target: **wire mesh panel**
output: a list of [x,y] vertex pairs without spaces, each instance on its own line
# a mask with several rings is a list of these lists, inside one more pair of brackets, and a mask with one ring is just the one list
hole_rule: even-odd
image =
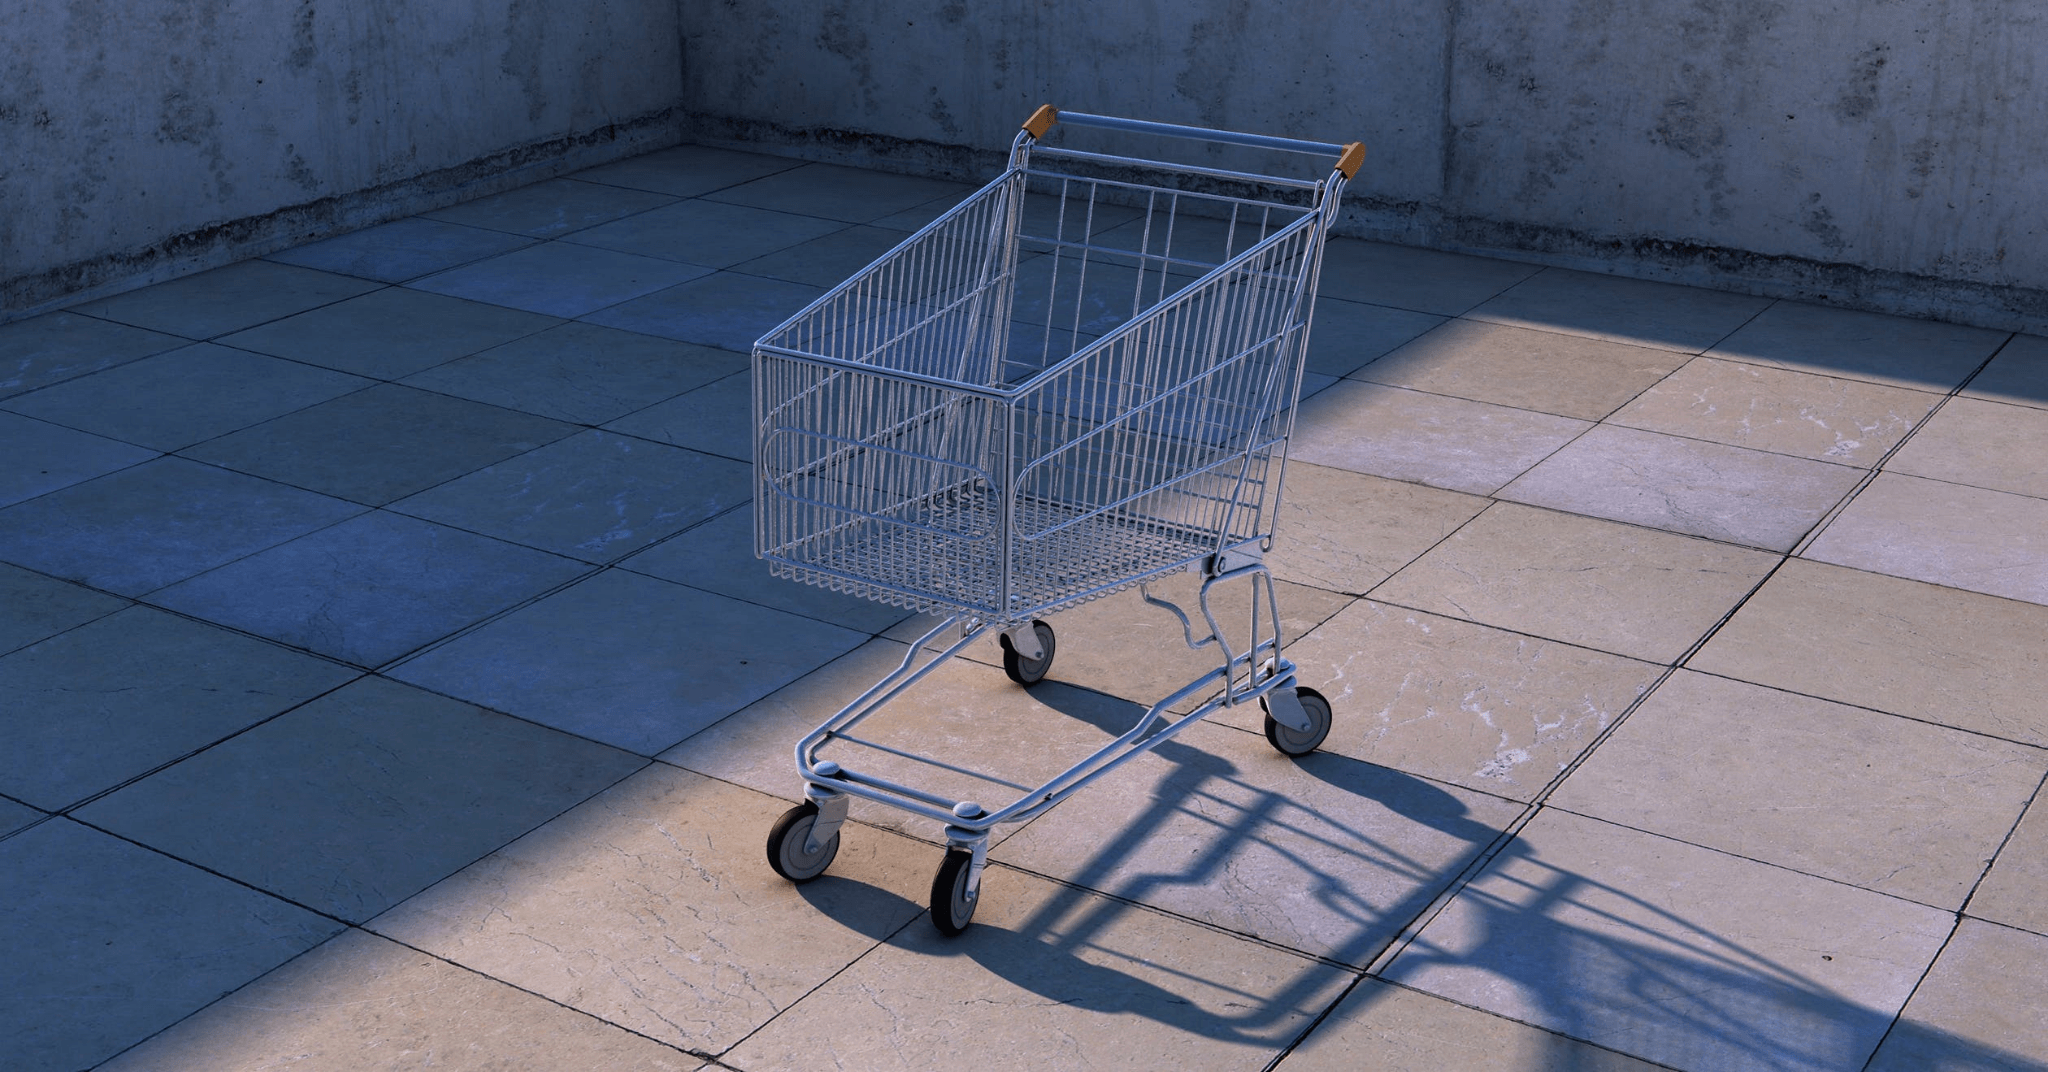
[[1276,420],[1295,399],[1323,222],[1312,206],[1163,188],[1120,178],[1015,168],[760,342],[754,355],[758,550],[781,575],[903,606],[1014,621],[1096,597],[1269,533],[1268,493],[1284,431]]

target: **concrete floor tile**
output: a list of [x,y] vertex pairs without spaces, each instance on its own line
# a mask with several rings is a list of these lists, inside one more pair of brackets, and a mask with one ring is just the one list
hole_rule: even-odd
[[73,307],[76,312],[194,339],[205,339],[281,318],[379,289],[383,284],[295,266],[253,259]]
[[128,605],[127,601],[0,562],[0,655],[56,635],[114,612]]
[[46,813],[11,800],[0,799],[0,838],[5,838],[47,817]]
[[1540,266],[1346,238],[1331,238],[1326,245],[1319,290],[1325,296],[1425,312],[1448,317],[1464,313],[1542,270]]
[[1337,968],[1033,876],[998,868],[990,870],[975,920],[965,934],[948,940],[921,919],[835,977],[725,1056],[738,1068],[841,1067],[883,1072],[986,1066],[994,1055],[1027,1055],[1030,1068],[1257,1070],[1267,1064],[1343,991],[1351,976]]
[[133,607],[0,658],[0,733],[9,743],[0,767],[0,791],[49,810],[61,810],[348,682],[356,671],[145,607]]
[[384,511],[373,511],[153,593],[151,603],[365,667],[377,667],[587,571],[584,563]]
[[2042,898],[2041,891],[2048,888],[2048,796],[2037,792],[2034,802],[2002,848],[1965,908],[1968,915],[2048,935],[2048,901]]
[[[1334,708],[1334,727],[1321,750],[1503,797],[1530,801],[1657,680],[1658,668],[1642,662],[1363,600],[1350,606],[1285,652],[1297,664],[1300,682],[1324,694]],[[1261,730],[1264,716],[1253,708],[1221,712],[1217,720],[1251,731]]]
[[418,217],[409,217],[269,255],[266,260],[391,283],[402,281],[510,251],[532,243],[530,238]]
[[834,165],[810,163],[708,194],[710,200],[826,218],[851,223],[872,223],[881,218],[943,198],[964,199],[974,188],[964,184]]
[[1546,809],[1383,971],[1385,979],[1679,1069],[1860,1069],[1950,932],[1952,913],[1589,819]]
[[394,379],[540,331],[563,321],[553,317],[394,286],[223,338],[224,344],[380,379]]
[[742,507],[721,515],[636,554],[620,563],[623,568],[867,633],[878,633],[904,620],[910,612],[889,605],[774,576],[766,564],[754,556],[754,511]]
[[803,161],[784,157],[686,144],[663,149],[575,173],[573,179],[688,198],[803,165]]
[[613,569],[517,611],[393,669],[390,676],[651,756],[857,646],[866,636],[831,625]]
[[724,268],[842,230],[847,225],[834,220],[692,198],[579,232],[564,241],[634,254],[718,268]]
[[1316,303],[1305,368],[1310,371],[1337,376],[1348,375],[1445,323],[1441,316],[1345,300],[1324,295]]
[[1269,566],[1280,579],[1337,592],[1364,594],[1467,522],[1488,506],[1483,498],[1297,461],[1288,465],[1273,549],[1266,555]]
[[1093,255],[1083,271],[1077,256],[1042,256],[1023,261],[1017,268],[1012,316],[1020,322],[1052,326],[1057,336],[1076,331],[1091,336],[1105,335],[1153,304],[1173,295],[1197,277],[1181,269],[1163,276],[1156,262],[1140,271],[1127,256]]
[[394,510],[593,563],[607,563],[748,501],[752,490],[751,471],[734,461],[593,429],[497,464],[393,504]]
[[2048,747],[2048,713],[2039,700],[2048,690],[2048,652],[2038,640],[2048,634],[2048,608],[1794,558],[1788,561],[1686,665],[1698,670],[2032,744]]
[[761,851],[766,832],[785,804],[748,790],[657,763],[371,922],[370,930],[669,1045],[716,1053],[728,1049],[911,921],[923,907],[904,895],[927,882],[922,869],[938,852],[876,830],[846,829],[831,871],[797,887],[771,872]]
[[1630,1057],[1416,991],[1365,978],[1333,1013],[1279,1063],[1276,1072],[1353,1072],[1367,1068],[1389,1072],[1653,1072],[1658,1068]]
[[777,279],[829,289],[851,277],[909,237],[911,231],[865,225],[841,226],[840,230],[739,263],[734,269],[740,273]]
[[382,505],[564,437],[576,430],[571,425],[537,416],[392,384],[382,384],[201,445],[186,452],[188,457],[374,506]]
[[[992,811],[1008,806],[1129,730],[1146,713],[1142,706],[1051,680],[1027,690],[1014,685],[998,668],[956,659],[938,668],[852,731],[860,740],[1007,781],[1008,785],[844,741],[829,743],[819,754],[848,768],[958,800],[972,800]],[[802,796],[791,753],[797,742],[898,667],[908,647],[878,638],[662,753],[665,761],[795,802]],[[850,814],[856,820],[930,842],[944,843],[941,822],[882,804],[855,799]],[[1019,829],[1006,825],[995,830],[996,845]],[[1060,805],[1087,808],[1085,801]]]
[[825,289],[725,271],[687,282],[586,316],[590,322],[687,342],[693,342],[742,353],[750,353],[754,342],[823,293]]
[[[1963,396],[2048,409],[2048,338],[2028,335],[2015,335],[1982,372],[1962,392]],[[0,378],[0,392],[5,390],[5,380]]]
[[2048,604],[2048,500],[1886,472],[1861,491],[1802,554],[1811,559],[2040,604]]
[[1603,424],[1566,446],[1499,491],[1498,498],[1777,551],[1789,550],[1857,484],[1863,474],[1855,468]]
[[1885,464],[1886,471],[2048,499],[2048,410],[1966,398],[1952,399]]
[[125,595],[139,595],[345,519],[363,510],[356,504],[173,457],[151,461],[0,510],[0,559],[58,577]]
[[991,855],[1002,862],[1326,959],[1364,967],[1522,811],[1524,806],[1324,752],[1293,760],[1274,750],[1263,736],[1213,724],[1193,726],[1019,831]]
[[[1144,228],[1127,226],[1144,215],[1143,206],[1117,205],[1097,198],[1091,206],[1085,192],[1048,177],[1028,184],[1022,206],[1020,230],[1025,252],[1044,252],[1056,241],[1075,242],[1086,236],[1103,240],[1097,243],[1128,250],[1140,246]],[[958,204],[964,197],[936,200],[902,215],[918,215],[914,227],[920,227]],[[884,221],[877,226],[899,226],[914,229],[911,223],[895,224]]]
[[1773,304],[1770,299],[1657,282],[1551,268],[1547,268],[1470,311],[1469,319],[1581,336],[1638,346],[1697,353],[1715,345]]
[[674,202],[675,196],[559,177],[421,215],[427,219],[522,235],[533,238],[550,238]]
[[1781,561],[1779,556],[1699,539],[1508,503],[1496,504],[1371,592],[1374,599],[1607,651],[1655,663],[1674,664]]
[[753,434],[751,373],[740,372],[608,423],[605,429],[740,461],[751,462]]
[[70,312],[58,312],[0,325],[0,398],[5,398],[189,344],[186,339]]
[[1991,1072],[2032,1072],[2048,1066],[2048,1000],[2040,983],[2048,974],[2048,938],[1973,920],[1963,921],[1867,1067],[1868,1072],[1924,1072],[1931,1069],[1982,1069]]
[[1590,427],[1584,421],[1355,381],[1346,379],[1303,403],[1294,434],[1291,456],[1304,461],[1478,494],[1492,493],[1561,448]]
[[1553,806],[1945,909],[1958,911],[2048,770],[2048,751],[1689,671],[1681,671],[1658,688],[1551,796]]
[[1866,467],[1873,466],[1941,400],[1939,395],[1842,378],[1817,375],[1701,356],[1615,413],[1609,423],[1794,456]]
[[351,929],[99,1068],[103,1072],[151,1072],[180,1068],[252,1072],[288,1067],[301,1072],[405,1072],[423,1067],[469,1072],[506,1068],[629,1069],[651,1072],[693,1072],[703,1066],[701,1060],[501,983],[364,932]]
[[359,922],[391,907],[595,794],[645,764],[635,756],[377,677],[367,677],[79,809],[80,819],[331,915]]
[[561,242],[548,242],[408,282],[410,288],[558,317],[575,317],[637,298],[710,273],[710,268]]
[[10,907],[0,918],[0,948],[8,949],[10,999],[0,1006],[0,1037],[8,1040],[8,1065],[23,1072],[63,1072],[90,1067],[141,1041],[337,933],[342,924],[60,817],[0,843],[0,902]]
[[409,376],[405,384],[578,424],[599,425],[747,368],[746,359],[733,353],[580,323],[569,323]]
[[211,344],[200,344],[153,356],[10,400],[4,405],[15,412],[161,451],[175,451],[370,386],[371,380]]
[[[1049,678],[1102,691],[1149,707],[1220,666],[1220,654],[1214,644],[1197,651],[1188,648],[1182,624],[1170,612],[1146,604],[1135,589],[1056,613],[1047,620],[1056,629],[1057,651]],[[1283,581],[1276,585],[1284,645],[1301,638],[1352,602],[1352,597]],[[1235,653],[1249,648],[1248,624],[1253,598],[1251,582],[1242,579],[1212,588],[1211,606]],[[1154,581],[1149,587],[1154,596],[1176,602],[1191,619],[1198,640],[1209,634],[1199,606],[1199,578],[1182,572]],[[1000,667],[1002,653],[993,638],[965,652],[966,657]],[[909,642],[921,635],[914,619],[892,635]],[[1268,621],[1262,593],[1259,610],[1262,623]]]
[[0,508],[157,457],[158,452],[7,412],[0,412],[0,456],[9,460],[6,469],[0,469]]
[[1959,384],[2006,341],[2008,333],[1937,322],[1790,302],[1779,302],[1713,348],[1711,356],[1945,393]]
[[[966,197],[945,196],[928,201],[875,220],[869,221],[869,225],[911,233],[924,227],[955,207]],[[1027,202],[1027,213],[1031,206]]]
[[1687,362],[1688,358],[1670,351],[1476,321],[1451,321],[1352,374],[1356,379],[1587,420],[1600,420]]

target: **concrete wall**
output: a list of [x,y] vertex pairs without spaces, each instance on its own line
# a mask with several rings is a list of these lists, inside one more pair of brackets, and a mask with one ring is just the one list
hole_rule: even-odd
[[5,0],[0,15],[0,320],[50,304],[233,260],[678,141],[679,29],[674,0],[465,0],[171,0],[154,4],[105,0]]
[[987,174],[1018,123],[1036,103],[1333,140],[1363,138],[1373,150],[1342,229],[1351,234],[2009,328],[2048,330],[2048,8],[2033,0],[1249,0],[682,0],[684,99],[699,139],[779,143],[813,155],[965,177]]

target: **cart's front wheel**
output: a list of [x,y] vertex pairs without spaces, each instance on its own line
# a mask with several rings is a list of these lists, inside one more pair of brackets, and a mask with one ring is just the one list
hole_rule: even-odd
[[[1264,732],[1272,746],[1285,755],[1297,757],[1309,754],[1322,744],[1331,730],[1333,714],[1329,701],[1315,690],[1303,687],[1296,690],[1296,695],[1310,722],[1310,728],[1305,732],[1279,723],[1268,713],[1264,720]],[[1267,709],[1266,701],[1262,696],[1260,702],[1262,710]]]
[[969,898],[967,888],[972,852],[954,849],[948,851],[934,879],[931,895],[931,917],[939,932],[948,937],[957,936],[967,928],[974,913],[979,896]]
[[1048,672],[1055,656],[1056,642],[1053,627],[1041,620],[1033,620],[1032,625],[1042,648],[1042,656],[1037,659],[1026,659],[1014,650],[1009,637],[1003,633],[998,635],[1003,654],[1003,664],[1006,675],[1016,683],[1028,687],[1042,680]]
[[814,852],[806,852],[806,845],[819,813],[817,804],[807,801],[790,809],[775,824],[768,835],[767,856],[771,867],[784,878],[801,883],[818,877],[829,867],[839,848],[840,838],[837,832]]

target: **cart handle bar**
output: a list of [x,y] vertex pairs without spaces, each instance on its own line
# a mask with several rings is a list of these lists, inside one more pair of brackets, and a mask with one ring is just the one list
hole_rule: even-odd
[[1350,181],[1364,160],[1365,150],[1361,142],[1341,144],[1287,138],[1058,110],[1048,103],[1040,106],[1022,126],[1035,139],[1042,138],[1057,121],[1073,125],[1239,145],[1313,155],[1335,155],[1339,157],[1336,168]]

